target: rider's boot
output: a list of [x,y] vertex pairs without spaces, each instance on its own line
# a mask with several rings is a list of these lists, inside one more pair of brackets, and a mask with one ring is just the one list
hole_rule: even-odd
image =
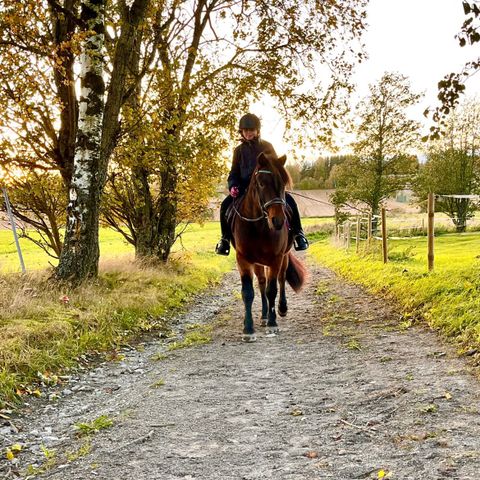
[[309,243],[303,231],[304,230],[300,230],[296,232],[294,232],[294,247],[296,251],[300,251],[308,249],[309,245]]
[[228,238],[222,237],[218,243],[217,244],[215,250],[216,254],[221,255],[228,256],[230,252],[230,242]]

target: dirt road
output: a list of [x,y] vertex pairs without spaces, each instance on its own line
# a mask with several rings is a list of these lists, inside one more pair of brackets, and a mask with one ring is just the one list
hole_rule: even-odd
[[[255,344],[240,343],[242,307],[237,273],[229,274],[219,289],[200,298],[187,313],[176,319],[174,330],[181,336],[187,324],[214,323],[213,342],[179,350],[166,351],[169,339],[147,342],[139,349],[126,351],[124,358],[73,378],[56,403],[44,404],[28,415],[0,428],[0,439],[5,445],[24,443],[16,466],[2,460],[0,474],[9,479],[27,476],[25,466],[33,464],[29,471],[41,473],[36,478],[83,480],[89,479],[228,480],[278,479],[293,480],[318,479],[479,479],[480,467],[479,385],[462,359],[455,358],[453,350],[440,342],[434,334],[421,327],[406,328],[399,315],[381,300],[373,298],[357,287],[347,284],[327,270],[312,266],[309,285],[301,295],[289,294],[290,312],[286,319],[281,319],[281,334],[275,338],[259,337]],[[86,437],[79,437],[72,426],[77,422],[88,422],[103,415],[113,420],[113,426]]]

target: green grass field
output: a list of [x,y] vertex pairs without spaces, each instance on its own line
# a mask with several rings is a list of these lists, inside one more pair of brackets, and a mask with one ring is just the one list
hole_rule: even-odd
[[[183,252],[190,252],[205,253],[212,252],[220,236],[220,229],[219,222],[207,222],[203,226],[196,224],[189,225],[182,237],[174,246],[173,251],[178,253]],[[101,228],[100,233],[100,252],[102,261],[109,261],[120,257],[133,258],[134,252],[133,246],[127,243],[119,233],[109,228]],[[10,230],[0,230],[0,273],[20,272],[21,270],[13,235]],[[26,239],[19,239],[27,271],[34,271],[47,268],[57,264],[57,260],[49,256],[32,242]],[[324,224],[333,221],[329,218],[309,218],[304,220],[305,227]]]
[[429,273],[427,266],[427,249],[426,238],[416,238],[389,242],[389,264],[383,264],[380,243],[376,242],[369,253],[356,254],[354,244],[348,252],[342,247],[334,245],[330,239],[323,239],[312,246],[311,254],[316,261],[331,268],[343,276],[367,287],[373,292],[394,299],[404,310],[405,319],[410,319],[421,315],[431,326],[456,339],[462,349],[480,346],[480,298],[478,294],[480,287],[480,235],[475,233],[442,235],[435,238],[435,270]]

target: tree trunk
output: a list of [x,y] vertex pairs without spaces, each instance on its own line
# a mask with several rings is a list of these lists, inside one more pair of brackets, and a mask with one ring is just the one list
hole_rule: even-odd
[[161,185],[159,199],[160,206],[161,206],[157,231],[158,233],[158,247],[157,256],[163,263],[167,261],[176,238],[176,232],[175,234],[177,215],[177,206],[178,204],[176,195],[177,183],[177,178],[176,163],[169,154],[165,159],[166,163],[165,168],[161,175]]
[[77,132],[78,113],[75,86],[74,63],[75,59],[72,50],[63,46],[70,41],[76,29],[74,18],[77,13],[77,0],[66,0],[64,4],[65,10],[69,11],[72,15],[66,15],[50,5],[55,42],[58,52],[60,62],[55,64],[53,70],[55,83],[61,103],[60,110],[60,127],[58,135],[58,142],[54,149],[55,160],[68,191],[72,177],[75,152],[75,144]]
[[98,272],[99,249],[98,236],[99,209],[101,186],[98,181],[101,150],[105,84],[102,77],[104,57],[102,51],[104,43],[104,22],[105,0],[86,0],[82,3],[81,18],[92,35],[86,39],[80,59],[81,68],[80,79],[81,88],[79,106],[78,129],[72,179],[69,194],[69,203],[67,209],[67,224],[64,245],[56,273],[57,279],[66,280],[76,284],[89,277],[96,276]]
[[372,223],[371,227],[372,231],[372,235],[376,235],[378,231],[378,227],[379,219],[380,208],[379,204],[375,204],[377,205],[372,206],[372,214],[371,212],[372,218]]
[[135,190],[135,197],[138,203],[134,219],[135,227],[135,256],[137,260],[144,261],[158,256],[158,238],[157,223],[155,220],[155,211],[153,207],[153,201],[148,178],[148,173],[146,169],[142,167],[134,167],[132,170],[132,186]]
[[462,199],[454,199],[455,204],[456,202],[457,212],[456,221],[454,222],[456,226],[456,230],[458,233],[462,233],[466,231],[466,225],[469,207],[470,203],[468,199],[460,198]]

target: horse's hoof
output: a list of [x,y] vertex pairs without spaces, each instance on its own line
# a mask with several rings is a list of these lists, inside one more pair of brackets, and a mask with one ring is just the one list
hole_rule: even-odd
[[243,334],[242,339],[243,342],[248,343],[252,343],[256,341],[257,340],[256,335],[255,333],[251,334]]
[[266,335],[269,336],[276,336],[279,332],[279,330],[278,326],[267,326],[266,331]]
[[288,310],[286,308],[284,311],[280,309],[278,309],[278,313],[281,317],[285,317],[287,314]]
[[266,327],[267,323],[267,319],[261,318],[260,321],[260,326],[262,327]]

